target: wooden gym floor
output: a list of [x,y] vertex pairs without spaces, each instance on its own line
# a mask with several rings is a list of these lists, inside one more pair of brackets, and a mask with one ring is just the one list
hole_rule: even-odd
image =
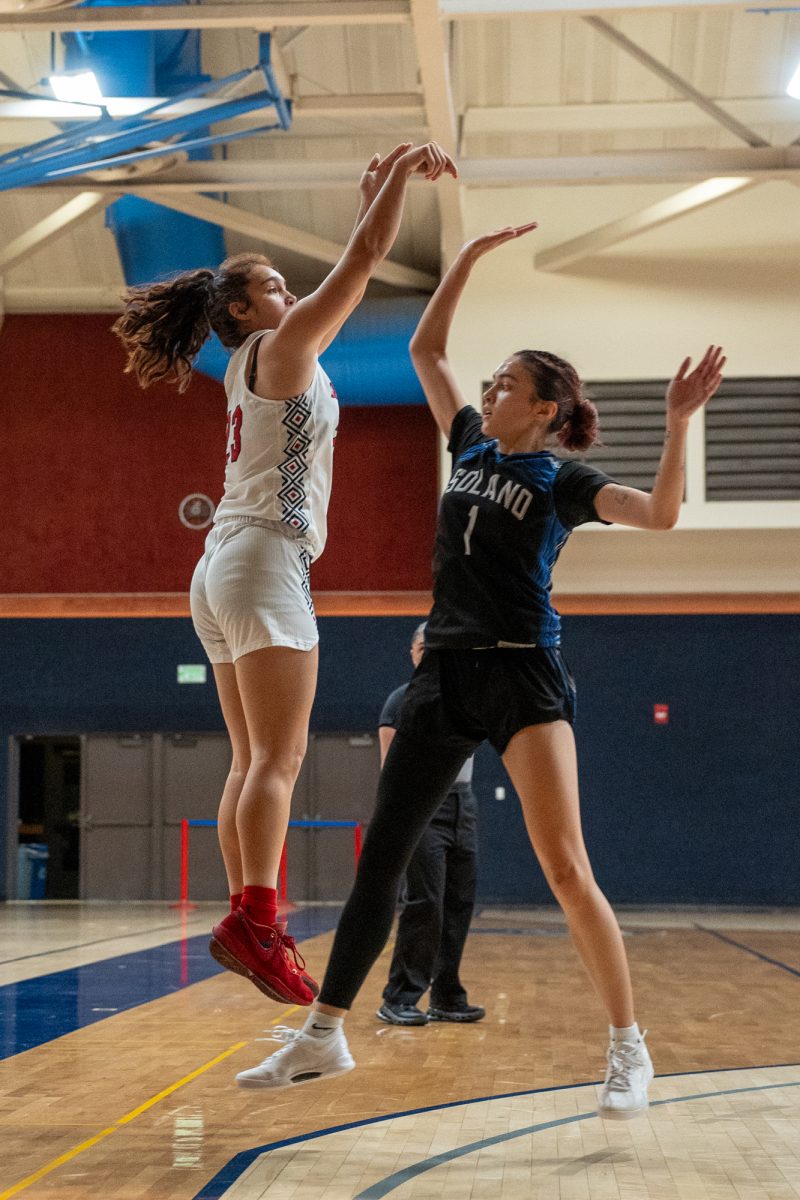
[[[649,1114],[627,1123],[602,1123],[594,1113],[595,1085],[602,1076],[605,1032],[602,1014],[582,974],[556,910],[479,910],[467,947],[462,975],[472,1000],[486,1004],[487,1019],[472,1026],[389,1027],[375,1020],[388,959],[379,960],[354,1009],[348,1030],[358,1070],[339,1079],[273,1094],[237,1089],[232,1076],[277,1046],[255,1040],[280,1023],[298,1024],[302,1014],[270,1003],[248,982],[220,971],[206,953],[207,929],[221,910],[207,905],[183,917],[165,905],[112,906],[38,903],[0,905],[0,1200],[262,1200],[517,1200],[785,1200],[800,1197],[800,911],[621,912],[637,991],[639,1022],[647,1026],[657,1074]],[[338,910],[322,906],[293,912],[290,923],[314,974],[322,975]]]

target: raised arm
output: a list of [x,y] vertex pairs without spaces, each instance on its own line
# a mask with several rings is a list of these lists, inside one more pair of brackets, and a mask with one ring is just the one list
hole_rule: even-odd
[[436,423],[445,437],[449,437],[453,420],[458,411],[466,405],[447,358],[446,349],[449,333],[458,304],[475,262],[487,252],[537,227],[535,222],[516,227],[509,227],[484,235],[465,244],[444,276],[424,311],[410,344],[411,357]]
[[302,392],[311,381],[317,356],[330,331],[344,321],[360,298],[375,267],[388,253],[398,233],[409,178],[417,173],[434,182],[445,172],[457,177],[454,163],[437,144],[432,143],[393,152],[390,165],[377,194],[357,226],[340,260],[319,287],[289,310],[272,336],[263,338],[259,346],[258,376],[267,394],[277,399]]
[[595,498],[595,510],[601,519],[641,529],[667,530],[677,523],[684,492],[684,463],[687,431],[690,417],[708,402],[720,386],[722,370],[726,361],[720,347],[710,346],[695,370],[688,372],[692,361],[686,357],[666,392],[667,418],[664,446],[652,493],[611,483],[600,489]]
[[[381,189],[395,161],[404,153],[413,147],[411,142],[399,144],[389,155],[383,158],[375,154],[360,178],[359,184],[360,202],[354,226],[348,244],[353,240],[362,221]],[[338,314],[334,323],[321,340],[318,353],[322,354],[333,341],[344,324],[363,298],[368,282],[366,278],[358,295],[354,298],[346,312]]]

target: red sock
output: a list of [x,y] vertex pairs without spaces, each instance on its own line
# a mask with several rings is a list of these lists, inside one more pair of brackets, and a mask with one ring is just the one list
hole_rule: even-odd
[[245,885],[242,898],[242,905],[247,916],[255,923],[259,925],[275,925],[277,918],[277,889],[251,885]]
[[230,911],[233,912],[239,908],[242,902],[242,892],[238,893],[234,893],[230,895]]

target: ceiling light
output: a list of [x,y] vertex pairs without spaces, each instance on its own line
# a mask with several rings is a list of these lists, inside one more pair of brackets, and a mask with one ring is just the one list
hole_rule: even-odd
[[787,94],[794,98],[800,99],[800,64],[799,64],[787,86]]
[[92,104],[102,102],[103,98],[101,90],[94,72],[90,71],[82,71],[49,76],[49,82],[53,93],[58,100],[72,102]]

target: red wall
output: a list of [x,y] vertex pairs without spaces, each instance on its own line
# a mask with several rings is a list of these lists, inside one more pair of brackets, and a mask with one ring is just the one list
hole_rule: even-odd
[[[186,591],[206,533],[186,529],[178,519],[178,504],[188,493],[203,492],[216,501],[221,491],[225,430],[225,402],[221,385],[199,375],[183,395],[164,385],[144,391],[122,371],[124,353],[109,329],[110,315],[8,316],[0,334],[3,470],[0,476],[0,592],[137,592]],[[435,426],[422,407],[343,408],[337,444],[327,552],[314,568],[313,587],[328,590],[418,590],[430,587],[430,560],[437,498]]]

